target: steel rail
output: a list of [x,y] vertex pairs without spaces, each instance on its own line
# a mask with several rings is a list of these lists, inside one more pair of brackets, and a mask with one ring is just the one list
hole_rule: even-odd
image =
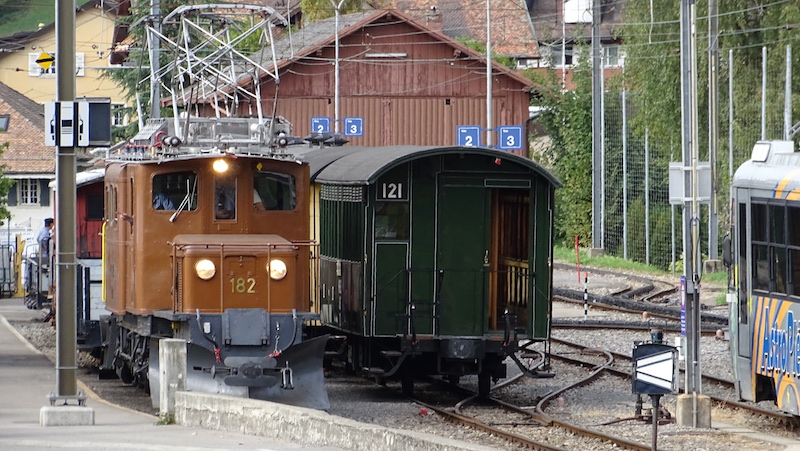
[[[757,415],[761,415],[778,421],[782,424],[787,424],[796,426],[800,426],[800,420],[790,415],[775,411],[765,409],[747,404],[742,402],[730,400],[712,395],[707,395],[711,401],[728,408],[735,409],[740,409]],[[726,379],[708,375],[702,375],[703,378],[715,383],[732,388],[734,383]],[[581,365],[592,365],[591,363],[561,355],[553,354],[550,357],[559,360]],[[631,373],[614,368],[609,368],[604,369],[608,373],[621,378],[630,379]],[[565,340],[555,339],[551,339],[555,342],[567,345],[573,345],[577,347],[586,347]],[[612,352],[612,354],[621,359],[630,361],[631,357],[620,353]]]

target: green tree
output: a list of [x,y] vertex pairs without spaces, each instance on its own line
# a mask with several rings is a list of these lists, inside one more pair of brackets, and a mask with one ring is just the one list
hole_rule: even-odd
[[[730,103],[726,85],[731,73],[734,79],[734,158],[733,165],[737,166],[748,158],[755,140],[760,139],[762,48],[768,48],[767,125],[767,139],[780,139],[782,135],[785,52],[786,45],[800,45],[800,5],[796,2],[778,2],[757,6],[747,0],[720,0],[719,4],[720,110],[723,118]],[[650,2],[626,2],[624,26],[616,30],[625,45],[625,79],[628,89],[636,94],[634,102],[638,108],[632,124],[641,134],[646,126],[655,142],[681,142],[681,90],[679,2],[668,0],[654,0]],[[709,47],[707,2],[698,2],[696,11],[698,36],[698,125],[702,160],[707,159],[708,100],[708,55],[705,49]],[[720,123],[720,165],[724,168],[728,164],[727,121],[723,119]],[[799,58],[795,52],[791,84],[797,86],[800,82]],[[793,92],[793,118],[800,114],[799,92]],[[729,67],[729,50],[733,51],[734,65]],[[657,12],[658,21],[650,24],[653,10]]]
[[[591,79],[585,76],[576,77],[578,84],[575,89],[568,91],[562,90],[560,77],[551,68],[543,72],[527,71],[528,76],[538,85],[535,105],[543,108],[539,120],[550,140],[550,144],[541,156],[533,156],[551,169],[563,184],[563,188],[556,191],[557,213],[555,219],[556,239],[569,245],[577,235],[582,246],[591,243],[592,185],[591,172],[592,164],[592,150]],[[583,68],[575,67],[577,73],[583,72]]]
[[[335,8],[341,0],[301,0],[300,5],[303,13],[304,21],[307,23],[335,16]],[[340,14],[348,14],[358,12],[362,10],[362,0],[344,0],[340,9]]]
[[[486,55],[486,44],[478,39],[463,37],[459,37],[455,40],[475,51],[482,54]],[[492,60],[501,64],[510,69],[515,70],[516,68],[516,61],[511,57],[497,54],[493,52],[492,55]]]

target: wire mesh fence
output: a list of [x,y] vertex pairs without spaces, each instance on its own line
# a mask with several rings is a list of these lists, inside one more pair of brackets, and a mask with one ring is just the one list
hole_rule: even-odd
[[[650,135],[647,125],[635,129],[629,125],[637,118],[635,94],[609,90],[604,93],[604,138],[602,182],[603,199],[591,199],[602,204],[601,244],[607,254],[678,272],[682,271],[682,206],[669,204],[669,164],[683,161],[682,138],[657,139]],[[701,161],[708,161],[713,151],[715,163],[712,172],[712,202],[702,205],[700,227],[703,259],[718,259],[719,240],[725,236],[730,224],[729,185],[736,168],[749,158],[752,147],[759,140],[785,139],[785,132],[794,122],[785,103],[787,90],[787,68],[800,71],[789,62],[787,45],[774,44],[764,50],[748,48],[722,51],[718,73],[718,142],[712,147],[709,142],[709,123],[708,80],[700,80],[699,119],[699,153]],[[764,59],[761,66],[743,64],[744,60],[753,62],[753,51],[759,51]]]

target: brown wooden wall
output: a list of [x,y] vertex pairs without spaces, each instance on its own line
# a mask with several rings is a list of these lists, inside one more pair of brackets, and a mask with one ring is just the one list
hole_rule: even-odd
[[[77,233],[76,250],[78,258],[101,258],[102,250],[102,239],[101,235],[103,220],[103,180],[101,179],[95,183],[79,187],[76,192],[76,207]],[[99,211],[95,208],[90,208],[90,204],[94,207],[99,207]]]
[[[340,117],[360,116],[364,118],[365,137],[349,137],[351,144],[371,146],[384,145],[455,145],[457,125],[486,126],[486,91],[485,62],[462,53],[450,45],[404,22],[395,22],[378,26],[368,26],[340,40]],[[293,134],[302,137],[310,133],[310,118],[314,116],[334,117],[334,49],[331,45],[282,69],[277,112],[294,124]],[[526,125],[531,89],[520,81],[504,74],[493,76],[493,128],[503,125]],[[275,85],[270,81],[262,83],[263,110],[271,113]],[[369,58],[370,53],[406,53],[406,58]],[[255,110],[251,105],[242,105],[240,113],[246,115]],[[494,132],[492,144],[497,145],[498,137]],[[524,149],[520,154],[528,155]]]

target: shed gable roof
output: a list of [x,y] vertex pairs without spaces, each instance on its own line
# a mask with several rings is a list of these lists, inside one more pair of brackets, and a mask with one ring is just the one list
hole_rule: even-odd
[[[274,46],[279,70],[302,58],[308,56],[326,47],[335,45],[336,29],[335,17],[314,22],[291,34],[283,37],[275,42]],[[479,60],[485,60],[485,56],[469,48],[450,37],[440,32],[427,27],[401,12],[395,9],[385,9],[344,15],[339,17],[339,39],[354,33],[363,27],[370,25],[377,25],[394,21],[402,21],[437,40],[450,46],[461,53]],[[526,78],[498,63],[493,62],[493,71],[510,77],[526,86],[532,86],[532,82]],[[270,48],[265,48],[253,59],[271,57]]]

